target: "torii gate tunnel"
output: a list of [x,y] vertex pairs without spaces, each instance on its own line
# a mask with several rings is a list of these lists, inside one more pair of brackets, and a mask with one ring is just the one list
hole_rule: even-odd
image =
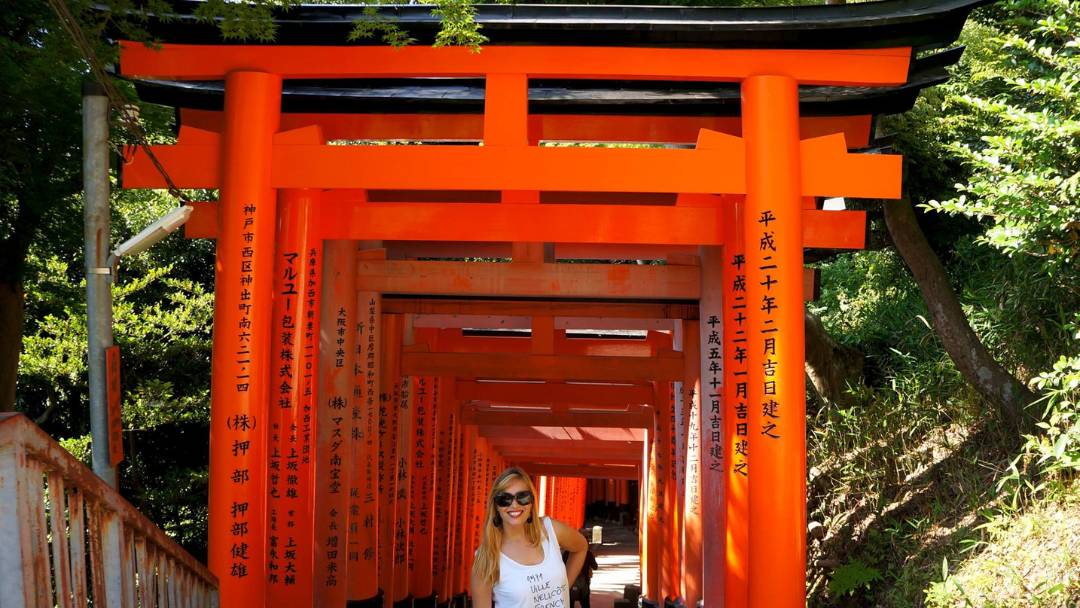
[[[538,478],[541,510],[580,527],[588,480],[617,480],[610,494],[626,504],[637,480],[643,593],[648,603],[680,598],[691,606],[804,606],[806,565],[804,303],[815,278],[804,266],[805,250],[862,248],[865,212],[821,210],[821,197],[896,199],[901,193],[901,158],[870,152],[873,114],[909,108],[920,88],[939,82],[959,52],[917,53],[951,44],[976,1],[891,1],[851,6],[751,10],[595,7],[532,6],[480,7],[478,17],[493,41],[481,49],[326,45],[361,7],[305,7],[280,26],[277,45],[212,44],[182,38],[198,28],[168,29],[159,48],[121,41],[121,74],[136,81],[143,98],[180,107],[178,141],[152,150],[178,187],[218,190],[217,202],[198,203],[187,236],[216,239],[216,283],[211,398],[209,561],[225,606],[364,606],[445,603],[464,596],[488,489],[499,469],[517,463]],[[167,182],[140,151],[123,165],[124,188],[163,188]],[[423,6],[379,9],[421,32],[434,26]]]

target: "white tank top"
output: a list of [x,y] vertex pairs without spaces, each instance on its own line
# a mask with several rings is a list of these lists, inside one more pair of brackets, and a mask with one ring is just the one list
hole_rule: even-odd
[[500,552],[500,579],[492,588],[492,597],[495,608],[569,608],[569,586],[567,582],[565,565],[561,557],[561,550],[550,519],[545,516],[542,521],[547,536],[540,541],[544,556],[543,561],[535,565],[522,565]]

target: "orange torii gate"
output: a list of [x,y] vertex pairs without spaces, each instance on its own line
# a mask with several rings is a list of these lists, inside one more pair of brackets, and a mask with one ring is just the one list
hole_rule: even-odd
[[[275,45],[207,44],[162,26],[166,43],[154,48],[121,41],[120,71],[148,98],[180,107],[178,141],[152,150],[177,187],[218,189],[218,201],[198,203],[186,234],[218,241],[211,400],[210,567],[219,577],[225,606],[433,606],[463,599],[491,480],[508,464],[522,465],[536,477],[539,510],[579,527],[596,479],[618,480],[601,492],[610,502],[634,503],[624,482],[637,482],[644,598],[653,606],[670,599],[711,606],[802,606],[805,593],[805,424],[802,303],[813,291],[814,274],[804,268],[804,249],[857,249],[864,245],[865,213],[819,209],[819,197],[892,198],[900,196],[900,158],[850,152],[871,146],[872,114],[901,109],[959,53],[916,54],[951,43],[976,0],[947,0],[934,9],[906,0],[867,5],[740,11],[597,7],[612,28],[646,44],[622,46],[589,21],[558,17],[563,7],[483,7],[478,17],[494,37],[480,52],[458,48],[331,46],[304,36],[347,22],[355,7],[307,8]],[[365,95],[388,90],[420,104],[440,85],[479,91],[474,112],[383,104],[374,110],[299,107],[294,87],[345,82]],[[640,105],[604,105],[612,89],[641,89],[677,108],[686,86],[708,87],[725,109],[703,116]],[[162,188],[167,182],[139,150],[123,165],[124,188]],[[183,91],[215,91],[206,81],[220,82],[218,108]],[[546,142],[633,142],[644,147],[551,145]],[[422,7],[394,7],[423,29]],[[420,141],[425,145],[370,145],[377,140]],[[612,260],[663,260],[661,264],[622,264]]]

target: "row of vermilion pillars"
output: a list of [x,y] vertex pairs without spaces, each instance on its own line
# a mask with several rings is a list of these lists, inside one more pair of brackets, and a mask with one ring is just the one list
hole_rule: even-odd
[[[220,225],[224,229],[218,240],[212,394],[210,533],[210,565],[219,577],[223,606],[341,606],[354,602],[390,605],[414,599],[431,603],[464,594],[489,484],[504,464],[474,428],[462,426],[447,382],[437,378],[400,376],[400,351],[409,333],[400,315],[381,315],[379,294],[356,292],[356,244],[318,241],[310,228],[321,197],[318,190],[275,191],[269,187],[269,156],[279,117],[280,79],[260,72],[229,75]],[[316,130],[277,135],[305,143],[321,143]]]
[[544,507],[537,512],[542,516],[547,516],[580,530],[585,524],[586,479],[580,478],[573,478],[541,476],[538,483],[534,482],[540,495],[538,503]]
[[586,489],[586,505],[598,504],[608,504],[618,507],[625,507],[630,505],[633,499],[629,480],[601,479],[588,479]]
[[[706,489],[718,487],[719,466],[710,468],[706,451],[711,435],[708,413],[703,413],[701,372],[708,370],[708,362],[700,366],[700,350],[699,325],[698,321],[685,321],[676,329],[673,342],[676,349],[684,352],[684,378],[681,382],[655,383],[655,414],[652,426],[645,430],[643,464],[638,496],[640,558],[642,566],[642,594],[648,604],[680,601],[692,606],[699,601],[710,578],[704,551],[706,544],[705,525],[719,509],[719,504],[707,502]],[[620,486],[612,485],[610,495],[606,486],[594,486],[599,495],[615,496],[618,502],[628,499]]]
[[[223,605],[343,605],[346,601],[395,603],[464,594],[489,484],[504,464],[475,429],[460,424],[448,381],[400,376],[400,348],[414,337],[401,316],[380,314],[377,294],[356,293],[356,246],[314,239],[309,228],[321,194],[313,190],[276,191],[270,186],[271,142],[322,143],[317,128],[278,134],[281,78],[265,73],[233,72],[227,78],[216,282],[212,384],[209,562],[220,581]],[[655,385],[656,418],[646,434],[640,497],[643,592],[651,600],[703,598],[708,606],[798,606],[804,601],[805,545],[805,438],[802,313],[801,205],[797,86],[789,77],[760,76],[743,82],[743,134],[747,147],[747,195],[743,203],[726,205],[732,231],[723,251],[702,251],[703,289],[700,325],[679,327],[684,351],[700,354],[700,384],[690,362],[684,383]],[[542,507],[579,525],[584,490],[559,479],[541,479]],[[438,446],[425,442],[434,428]]]
[[[400,355],[403,345],[414,338],[402,315],[381,314],[379,294],[357,291],[355,272],[359,252],[355,243],[313,240],[309,226],[320,197],[318,190],[280,191],[271,214],[261,215],[270,202],[243,206],[236,227],[240,232],[237,273],[225,272],[228,256],[219,256],[219,283],[233,277],[237,284],[237,354],[248,358],[257,324],[252,318],[256,311],[270,317],[262,351],[271,354],[263,406],[237,409],[245,400],[231,400],[232,410],[214,436],[213,519],[216,531],[223,521],[230,525],[211,536],[212,561],[219,569],[223,602],[230,605],[317,606],[433,604],[464,595],[491,482],[506,465],[474,427],[463,425],[447,378],[401,376]],[[570,505],[583,500],[583,490],[569,480],[551,480],[550,507],[578,526]],[[276,238],[260,241],[275,254],[270,259],[254,258],[256,223],[276,217]],[[268,310],[257,309],[255,274],[260,263],[273,270]],[[248,366],[229,369],[240,383],[261,371],[247,360]],[[215,367],[215,389],[222,391],[222,372]],[[219,324],[217,345],[223,343],[224,324]]]

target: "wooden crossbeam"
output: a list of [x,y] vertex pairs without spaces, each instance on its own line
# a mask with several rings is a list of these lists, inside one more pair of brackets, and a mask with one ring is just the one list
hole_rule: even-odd
[[[588,460],[586,464],[600,465],[639,466],[642,461],[642,455],[632,458],[613,457],[607,456],[600,455]],[[574,457],[566,457],[555,455],[550,455],[531,459],[536,464],[575,465],[585,464],[580,458]]]
[[616,406],[653,404],[654,398],[652,386],[631,385],[579,384],[557,383],[489,383],[464,380],[458,380],[455,384],[455,398],[465,401],[483,401],[508,404],[537,404],[566,403]]
[[616,298],[654,300],[697,300],[700,292],[700,270],[693,266],[645,266],[621,264],[522,264],[431,261],[362,260],[358,264],[358,287],[364,290],[393,294],[460,296],[479,295],[504,298],[547,297],[554,295],[564,298]]
[[[532,350],[533,339],[527,336],[516,337],[462,336],[458,330],[444,330],[432,341],[437,341],[437,346],[431,348],[426,344],[411,348],[411,352],[435,352],[458,353],[480,352],[489,353],[528,353]],[[613,339],[567,338],[564,331],[558,331],[554,337],[553,344],[553,354],[648,357],[653,355],[653,345],[642,339]]]
[[[741,134],[742,126],[740,117],[682,116],[615,116],[544,114],[533,114],[528,117],[530,133],[538,140],[611,142],[622,141],[649,143],[695,143],[702,128],[736,135]],[[323,114],[283,113],[281,119],[281,129],[286,130],[318,125],[327,140],[450,140],[477,141],[483,138],[483,114]],[[871,128],[871,115],[849,116],[801,117],[801,137],[808,138],[842,132],[849,146],[860,148],[868,146]],[[189,127],[215,132],[223,131],[222,112],[184,108],[180,111],[182,128]],[[185,135],[182,129],[179,140],[185,144]]]
[[639,441],[630,446],[617,448],[613,447],[602,448],[596,447],[589,449],[573,445],[563,440],[563,446],[553,445],[549,442],[541,447],[531,449],[505,445],[498,445],[494,446],[499,453],[509,460],[520,460],[541,461],[557,452],[560,458],[580,459],[581,462],[588,462],[594,460],[603,460],[608,458],[627,459],[642,458],[643,444]]
[[555,317],[607,318],[618,319],[698,319],[698,303],[668,302],[567,301],[561,300],[465,299],[449,299],[414,297],[385,297],[382,302],[384,313],[401,314],[489,315],[509,317],[530,317],[534,315],[545,315]]
[[632,452],[643,448],[643,442],[638,440],[612,440],[581,438],[564,432],[558,437],[543,436],[542,429],[522,429],[522,434],[530,435],[529,437],[509,436],[487,438],[490,443],[504,453],[514,453],[537,452],[544,454],[557,454],[561,456],[572,456],[565,450],[576,450],[584,453],[627,454],[631,457],[639,456],[641,452]]
[[571,446],[602,450],[612,450],[616,451],[630,449],[633,444],[640,444],[645,438],[644,430],[636,428],[614,427],[616,428],[541,425],[537,426],[524,426],[477,427],[477,431],[495,444],[508,446],[508,450],[525,450],[541,448],[545,449],[552,448],[556,454],[564,447]]
[[285,79],[434,76],[475,77],[487,74],[524,74],[531,78],[650,79],[701,81],[736,81],[758,73],[789,76],[803,84],[881,86],[900,85],[906,81],[912,53],[910,48],[819,50],[781,49],[709,49],[570,47],[486,46],[481,54],[464,47],[320,46],[210,45],[163,44],[152,47],[136,42],[120,41],[120,68],[122,76],[187,80],[221,80],[230,72],[241,70],[275,73]]
[[[697,255],[698,247],[694,245],[641,245],[590,243],[556,243],[554,245],[555,260],[663,260],[672,255]],[[388,253],[390,259],[418,258],[457,258],[468,257],[509,258],[511,254],[511,243],[499,241],[405,241],[385,240]],[[198,238],[215,238],[212,234]]]
[[465,424],[474,424],[480,426],[502,427],[509,426],[551,426],[585,428],[647,428],[651,426],[653,418],[652,412],[641,408],[634,408],[623,412],[586,412],[580,411],[558,412],[513,412],[469,409],[462,413],[462,419]]
[[[328,201],[321,206],[316,230],[323,239],[399,241],[395,257],[510,257],[513,242],[555,242],[555,259],[664,259],[672,255],[696,255],[698,245],[723,245],[725,232],[721,216],[714,207],[652,206],[599,204],[537,204],[441,203],[371,204],[349,200],[347,193],[327,193]],[[804,248],[860,249],[865,246],[866,216],[864,211],[825,211],[807,208],[802,214]],[[216,203],[198,203],[185,233],[190,238],[216,238],[218,210]]]
[[[697,300],[700,296],[700,270],[699,266],[662,265],[529,263],[520,264],[475,262],[364,260],[358,263],[358,284],[363,290],[400,295],[450,296],[480,296],[502,298],[617,298],[650,300]],[[804,269],[804,297],[811,300],[815,292],[816,270]],[[544,304],[538,304],[535,310],[529,310],[529,316],[540,314]]]
[[497,204],[475,203],[355,204],[336,200],[328,205],[318,230],[325,238],[340,239],[422,240],[602,243],[693,245],[700,244],[722,244],[723,238],[719,215],[714,209],[656,206],[573,204]]
[[[645,246],[663,244],[674,246],[724,245],[724,233],[721,215],[715,208],[584,204],[556,204],[529,205],[472,203],[360,204],[337,201],[326,204],[318,230],[327,239],[434,241],[554,242],[602,245],[608,243]],[[865,212],[805,210],[803,214],[803,246],[810,248],[859,249],[865,245]]]
[[[273,145],[271,184],[276,188],[368,189],[403,189],[442,190],[451,185],[461,190],[514,190],[539,191],[746,194],[743,146],[736,137],[729,138],[740,144],[721,149],[658,149],[549,147],[377,146]],[[802,195],[807,196],[845,196],[867,198],[898,198],[902,157],[891,155],[848,155],[842,134],[820,138],[831,142],[810,144],[802,158]],[[201,145],[152,146],[153,152],[179,188],[220,188],[219,146]],[[124,167],[124,188],[164,188],[164,179],[140,147]]]
[[521,461],[512,461],[533,476],[576,477],[591,479],[605,479],[640,480],[639,468],[626,466],[580,465],[552,465]]
[[675,380],[682,379],[682,356],[678,353],[653,357],[624,357],[557,355],[517,355],[478,353],[402,353],[402,375],[470,377],[495,379],[607,381],[614,382],[637,382]]
[[[444,314],[426,314],[414,316],[414,328],[440,328],[507,329],[527,330],[531,329],[531,318],[524,316],[471,315]],[[594,317],[556,317],[554,321],[555,329],[560,330],[634,330],[673,331],[674,327],[673,320],[660,318],[650,319],[621,318],[617,317],[600,318]],[[620,354],[596,352],[587,354]]]

